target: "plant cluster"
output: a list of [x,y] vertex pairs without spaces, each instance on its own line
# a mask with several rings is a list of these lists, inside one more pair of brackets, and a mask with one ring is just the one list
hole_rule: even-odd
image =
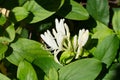
[[0,0],[0,80],[40,80],[119,80],[120,70],[120,21],[119,23],[120,17],[120,0],[114,0],[116,1],[110,0],[70,0]]

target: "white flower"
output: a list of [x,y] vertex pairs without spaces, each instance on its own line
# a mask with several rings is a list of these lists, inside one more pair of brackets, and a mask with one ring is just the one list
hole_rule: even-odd
[[58,60],[57,56],[61,51],[65,52],[63,51],[69,51],[69,50],[76,54],[75,57],[75,59],[78,59],[80,57],[83,50],[83,47],[86,43],[88,39],[89,35],[89,31],[84,29],[80,30],[79,31],[78,37],[76,34],[73,38],[72,44],[71,45],[70,34],[69,29],[66,23],[64,23],[65,20],[64,19],[60,19],[60,21],[57,20],[59,19],[55,19],[55,29],[52,29],[52,35],[51,33],[48,29],[44,34],[41,34],[41,37],[44,41],[50,48],[50,50],[54,50],[54,57],[55,61],[59,63],[60,64],[59,60]]
[[79,29],[78,42],[78,46],[77,53],[75,59],[78,59],[82,52],[83,48],[83,47],[86,43],[88,41],[89,35],[89,31],[84,29],[80,30]]
[[58,47],[54,38],[50,32],[51,31],[47,30],[48,31],[43,34],[45,35],[41,34],[41,38],[46,42],[46,44],[50,46],[52,50],[57,49],[58,49]]
[[65,39],[69,40],[70,34],[69,29],[66,23],[64,23],[64,19],[60,19],[60,23],[57,18],[56,20],[55,18],[55,29],[52,29],[52,35],[49,30],[46,30],[48,31],[43,34],[41,34],[41,37],[49,47],[53,50],[54,50],[54,57],[57,62],[59,62],[57,58],[57,54],[61,51],[65,50],[63,46],[64,44]]

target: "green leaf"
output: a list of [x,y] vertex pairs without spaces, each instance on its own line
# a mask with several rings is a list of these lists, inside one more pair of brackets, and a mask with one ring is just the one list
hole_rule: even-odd
[[112,29],[108,28],[107,26],[102,23],[98,21],[97,20],[97,25],[94,29],[94,35],[93,33],[92,38],[96,38],[95,39],[97,38],[99,40],[99,44],[106,36],[113,34],[113,33]]
[[55,62],[52,54],[48,51],[44,49],[42,45],[38,42],[32,40],[21,38],[19,38],[16,42],[11,44],[10,46],[12,47],[13,51],[11,55],[7,57],[7,60],[16,65],[18,65],[20,62],[21,61],[25,59],[30,62],[34,62],[32,63],[38,66],[38,67],[42,69],[45,73],[48,73],[50,68],[51,68],[55,67],[53,68],[57,69],[61,66],[59,64]]
[[5,54],[4,54],[8,48],[6,45],[0,43],[0,60],[4,58],[5,56]]
[[18,65],[21,60],[26,59],[30,62],[31,62],[36,58],[40,56],[45,56],[43,55],[48,56],[52,56],[48,51],[44,50],[41,44],[35,41],[23,38],[19,38],[16,42],[11,44],[10,46],[12,47],[13,51],[11,55],[6,58],[12,63],[16,65]]
[[109,21],[109,9],[108,0],[88,0],[87,3],[87,9],[89,13],[94,19],[103,23],[106,25],[108,25]]
[[101,62],[98,60],[93,58],[89,59],[91,58],[88,58],[84,59],[78,60],[63,67],[59,70],[59,80],[95,80],[95,79],[98,75],[100,72],[102,68]]
[[[47,4],[46,1],[42,1],[41,0],[37,2],[33,0],[28,1],[25,3],[24,8],[25,8],[33,14],[33,19],[32,20],[31,23],[36,23],[36,22],[41,21],[51,16],[52,15],[57,11],[50,11],[46,9],[45,6],[50,9],[50,7],[49,7],[51,5],[51,3],[54,3],[55,4],[56,1],[50,0],[51,2],[50,4],[49,1],[47,1]],[[64,0],[59,0],[57,2],[59,2],[59,8],[60,8],[60,6],[62,6],[63,3],[64,1]],[[39,2],[41,2],[40,4]],[[54,6],[53,4],[52,5]],[[44,8],[43,5],[44,5]],[[45,5],[46,4],[46,5]],[[57,6],[58,6],[58,5]],[[53,9],[54,9],[54,8]]]
[[5,80],[12,80],[10,79],[4,75],[0,73],[0,79]]
[[17,21],[20,21],[24,19],[28,16],[29,12],[23,7],[15,7],[12,11],[14,14]]
[[43,55],[39,57],[34,60],[33,63],[34,64],[38,66],[40,68],[48,75],[49,74],[49,70],[52,68],[55,68],[57,71],[61,66],[61,65],[55,62],[53,56],[45,56]]
[[4,35],[0,37],[0,42],[2,43],[7,42],[5,43],[12,42],[13,41],[15,37],[15,33],[14,24],[12,24],[8,26],[3,34]]
[[[70,1],[70,2],[67,0],[66,0],[65,5],[64,3],[63,7],[60,7],[62,8],[58,11],[58,15],[62,16],[68,19],[77,20],[85,20],[89,18],[89,15],[86,9],[80,4],[75,1],[71,0]],[[76,17],[76,15],[77,15],[77,16]]]
[[23,61],[22,60],[18,66],[17,74],[17,78],[21,80],[38,80],[37,77],[36,73],[34,69],[30,63],[24,60]]
[[56,69],[54,68],[50,69],[49,72],[48,77],[46,75],[45,78],[46,80],[48,78],[48,80],[58,80],[58,73]]
[[97,47],[94,53],[95,58],[99,59],[100,60],[107,65],[107,69],[109,67],[114,60],[116,56],[118,48],[119,48],[119,41],[118,37],[114,34],[107,36]]
[[1,25],[5,24],[6,20],[6,17],[0,13],[0,25]]
[[112,21],[113,27],[113,28],[115,32],[118,36],[120,39],[120,21],[119,23],[120,19],[120,9],[118,8],[114,8],[113,11],[114,9],[114,13]]

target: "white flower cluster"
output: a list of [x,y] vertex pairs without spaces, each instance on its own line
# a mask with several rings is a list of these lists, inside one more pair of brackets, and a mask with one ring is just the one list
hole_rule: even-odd
[[[58,58],[57,60],[57,55],[58,55],[60,51],[71,50],[71,47],[74,53],[75,51],[75,59],[78,59],[81,54],[81,50],[86,43],[88,39],[89,35],[89,31],[84,29],[80,30],[79,31],[78,37],[76,34],[73,38],[73,41],[70,40],[70,34],[69,29],[66,23],[64,23],[65,20],[64,19],[60,19],[60,21],[57,20],[59,19],[55,19],[55,29],[52,29],[52,35],[51,33],[48,29],[44,34],[41,34],[41,37],[44,41],[50,48],[52,50],[54,50],[54,56],[55,62],[56,60],[59,64]],[[67,44],[66,42],[67,40]]]

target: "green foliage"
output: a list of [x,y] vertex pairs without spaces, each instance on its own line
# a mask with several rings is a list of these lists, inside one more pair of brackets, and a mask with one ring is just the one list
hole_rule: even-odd
[[[119,47],[119,40],[116,35],[112,34],[114,35],[107,36],[97,47],[94,53],[95,58],[99,59],[100,60],[107,65],[107,69],[109,67],[115,58],[117,53],[117,51]],[[105,45],[105,46],[104,47],[104,45]]]
[[[36,73],[34,69],[30,63],[24,60],[20,62],[18,66],[17,75],[18,79],[23,80],[38,80],[37,77]],[[21,73],[22,73],[22,74],[21,75]]]
[[5,24],[6,20],[6,17],[2,14],[0,14],[0,25],[1,25]]
[[106,25],[108,25],[109,19],[109,9],[108,0],[88,0],[87,3],[87,9],[89,13],[94,19],[103,23]]
[[80,4],[73,0],[66,0],[64,4],[58,12],[58,16],[59,15],[68,19],[77,20],[85,20],[89,18],[89,15],[86,9]]
[[74,80],[72,79],[79,80],[83,79],[86,80],[90,80],[88,79],[94,80],[100,72],[102,68],[101,62],[100,61],[93,58],[89,59],[82,59],[69,64],[60,69],[59,72],[60,75],[58,76],[60,76],[59,79],[60,80]]
[[113,28],[115,32],[118,36],[120,39],[120,25],[119,21],[120,15],[120,9],[118,8],[116,9],[114,9],[114,15],[112,20]]
[[4,75],[0,73],[0,79],[5,80],[11,80],[9,78]]
[[2,60],[4,58],[5,54],[5,53],[8,48],[7,46],[1,43],[0,44],[0,60]]
[[[119,7],[120,3],[120,0],[119,0],[113,4],[110,0],[83,0],[68,0],[0,0],[0,80],[39,80],[119,80],[120,70],[120,41],[120,11]],[[58,48],[54,49],[43,40],[42,40],[40,35],[44,33],[45,36],[46,32],[48,29],[48,36],[53,36]],[[62,34],[62,31],[59,34],[55,35],[56,31],[62,30],[61,27],[58,29],[51,29],[59,26],[59,24],[56,24],[55,22],[56,17],[58,20],[63,18],[65,19],[65,23],[60,23],[61,26],[64,25],[66,35]],[[87,34],[84,33],[85,31],[77,36],[76,34],[78,34],[80,29],[84,29],[89,31],[89,38],[86,44],[82,46]],[[84,40],[79,41],[78,36],[83,36]],[[81,52],[81,54],[76,60],[75,55]],[[67,30],[66,23],[69,26],[70,32]],[[64,37],[62,43],[59,44],[63,37]],[[63,48],[64,49],[60,48],[63,43]],[[66,50],[67,46],[71,48]],[[56,36],[59,40],[55,40]],[[52,35],[49,34],[52,30]],[[74,38],[74,40],[70,39]]]
[[0,38],[0,42],[3,43],[8,43],[13,41],[15,37],[15,33],[14,24],[12,24],[8,26],[5,30]]
[[29,13],[24,7],[16,7],[12,10],[14,14],[17,21],[20,21],[27,17]]

